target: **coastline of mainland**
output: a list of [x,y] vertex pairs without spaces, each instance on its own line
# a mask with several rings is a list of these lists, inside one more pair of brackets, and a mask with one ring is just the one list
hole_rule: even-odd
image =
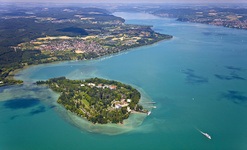
[[[24,70],[30,67],[39,65],[52,64],[56,64],[61,62],[72,61],[74,60],[63,60],[61,61],[57,61],[46,63],[36,64],[30,65],[26,65],[22,68],[14,69],[16,70],[11,71],[7,77],[6,78],[6,79],[11,80],[16,80],[14,76],[19,72],[19,71]],[[104,57],[113,55],[111,56],[113,56],[123,52],[129,51],[133,49],[147,46],[156,44],[162,41],[168,40],[173,38],[173,36],[170,37],[172,38],[164,39],[159,41],[153,42],[155,43],[140,46],[124,50],[120,51],[121,52],[105,55],[94,58],[93,59],[98,59]],[[2,86],[5,86],[5,84],[0,84],[0,88]],[[77,60],[80,61],[87,61],[87,59],[83,60]],[[88,59],[91,60],[92,60],[92,59]],[[24,83],[19,83],[22,84]]]

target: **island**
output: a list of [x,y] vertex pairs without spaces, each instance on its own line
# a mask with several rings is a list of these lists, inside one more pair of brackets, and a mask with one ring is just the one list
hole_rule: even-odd
[[53,78],[46,81],[36,81],[37,85],[41,85],[43,84],[49,86],[53,91],[61,93],[57,101],[58,103],[63,105],[67,110],[94,123],[102,124],[113,123],[123,123],[123,120],[128,118],[131,113],[143,113],[147,114],[149,112],[144,109],[139,103],[141,96],[140,92],[134,88],[130,86],[116,81],[94,78],[83,80],[70,80],[63,77],[59,77],[57,78]]
[[157,33],[150,28],[153,26],[141,25],[136,25],[126,24],[124,19],[113,15],[106,10],[97,8],[57,7],[13,7],[12,9],[4,8],[0,13],[0,86],[15,84],[21,84],[22,81],[13,79],[16,72],[21,69],[34,65],[63,61],[78,60],[88,60],[100,57],[117,53],[137,47],[153,44],[162,40],[171,39],[173,36]]

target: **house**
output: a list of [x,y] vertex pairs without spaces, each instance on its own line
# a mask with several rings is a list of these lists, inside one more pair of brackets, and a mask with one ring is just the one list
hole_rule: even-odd
[[86,85],[82,84],[79,86],[83,87]]
[[124,102],[119,103],[119,104],[121,107],[125,107],[129,105],[129,104],[124,101]]
[[102,84],[99,84],[95,87],[99,88],[103,88]]
[[93,86],[94,88],[95,84],[93,83],[88,83],[89,86]]
[[116,89],[117,86],[109,86],[110,89]]
[[119,100],[123,103],[125,102],[125,99],[123,99]]
[[127,102],[130,103],[131,101],[131,99],[127,99]]
[[110,87],[108,85],[104,85],[103,88],[103,89],[108,88]]
[[122,108],[122,106],[118,104],[117,105],[116,103],[115,108],[118,109]]
[[130,107],[127,107],[127,111],[130,112],[131,112],[131,111]]
[[0,84],[3,84],[3,81],[0,81]]
[[95,87],[99,88],[103,88],[103,86],[101,85],[99,85]]

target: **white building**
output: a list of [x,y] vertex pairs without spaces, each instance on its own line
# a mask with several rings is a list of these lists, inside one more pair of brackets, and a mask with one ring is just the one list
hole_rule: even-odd
[[118,104],[116,105],[115,106],[116,109],[120,109],[122,106]]
[[93,86],[94,88],[95,84],[93,83],[88,83],[89,86]]
[[103,89],[108,88],[109,88],[109,85],[105,85],[104,84]]
[[95,87],[99,88],[103,88],[103,86],[101,85],[99,85]]
[[4,81],[0,81],[0,84],[4,83],[2,82]]
[[82,84],[81,83],[81,87],[84,87],[86,85]]
[[131,112],[131,111],[130,107],[127,107],[127,111],[130,112]]
[[131,101],[131,99],[127,99],[127,102],[130,103]]

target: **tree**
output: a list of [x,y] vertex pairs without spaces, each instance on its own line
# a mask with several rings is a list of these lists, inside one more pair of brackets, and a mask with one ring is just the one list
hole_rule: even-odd
[[126,114],[127,112],[127,107],[122,107],[121,109],[123,114]]

